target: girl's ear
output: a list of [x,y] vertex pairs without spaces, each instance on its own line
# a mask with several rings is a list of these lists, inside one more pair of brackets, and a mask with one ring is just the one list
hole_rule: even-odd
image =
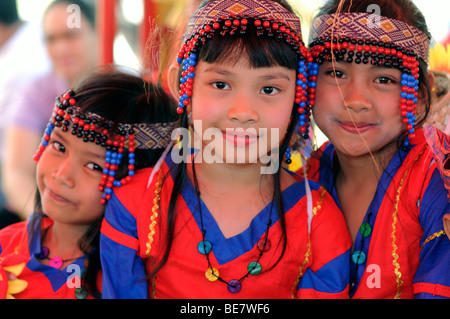
[[169,89],[173,97],[177,100],[179,99],[179,89],[180,91],[179,82],[179,65],[176,63],[172,64],[171,64],[168,70],[168,83]]

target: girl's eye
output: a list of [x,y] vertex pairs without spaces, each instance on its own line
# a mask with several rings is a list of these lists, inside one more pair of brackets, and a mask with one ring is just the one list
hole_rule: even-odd
[[331,71],[327,71],[326,74],[334,78],[344,78],[345,76],[344,72],[337,70],[329,70]]
[[279,92],[279,89],[278,89],[274,87],[266,86],[268,87],[264,87],[261,89],[261,93],[267,95],[271,95],[275,94]]
[[381,76],[374,80],[375,83],[386,84],[392,83],[393,84],[397,83],[397,81],[388,77],[382,76]]
[[220,90],[229,89],[230,89],[229,85],[224,82],[214,82],[213,81],[212,86]]
[[65,149],[64,144],[63,146],[60,142],[54,141],[52,143],[52,147],[57,151],[64,153],[65,151]]
[[89,169],[102,172],[103,170],[103,168],[99,165],[95,163],[91,162],[89,163],[85,166],[89,168]]

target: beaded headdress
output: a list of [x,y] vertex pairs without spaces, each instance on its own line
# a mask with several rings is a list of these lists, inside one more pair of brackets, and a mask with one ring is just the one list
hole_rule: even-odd
[[398,68],[402,73],[402,92],[400,98],[400,104],[402,121],[406,126],[408,134],[404,142],[404,148],[409,145],[410,139],[414,137],[414,126],[419,83],[419,58],[427,64],[428,56],[429,39],[427,35],[418,29],[401,21],[373,14],[356,13],[342,13],[320,16],[313,21],[310,36],[310,50],[315,64],[314,68],[317,69],[319,65],[327,61],[342,61],[377,65],[385,67]]
[[180,80],[180,98],[177,111],[179,114],[183,113],[185,106],[189,106],[195,74],[195,67],[197,63],[197,55],[201,47],[217,36],[244,36],[250,23],[254,25],[258,36],[271,37],[279,41],[283,41],[290,45],[297,54],[299,62],[298,66],[295,104],[298,105],[299,121],[299,130],[304,137],[308,137],[309,118],[310,112],[308,100],[311,94],[315,94],[315,87],[309,87],[307,68],[312,59],[302,40],[300,22],[297,16],[275,2],[266,0],[244,0],[236,1],[227,0],[223,1],[212,1],[195,11],[188,24],[182,47],[179,53],[177,62],[182,66],[182,76]]
[[[56,99],[52,115],[43,135],[41,143],[33,159],[37,162],[48,144],[52,132],[55,127],[59,128],[64,132],[70,130],[71,134],[83,139],[84,142],[92,142],[106,148],[105,161],[105,166],[99,186],[99,190],[104,193],[100,203],[104,204],[111,198],[112,186],[119,187],[129,182],[134,175],[135,153],[135,149],[151,150],[161,149],[165,149],[170,141],[172,132],[176,126],[177,122],[145,124],[147,123],[130,124],[126,123],[118,123],[104,118],[95,113],[89,112],[83,112],[74,98],[75,94],[74,90],[69,90]],[[116,173],[121,163],[123,152],[126,148],[128,152],[128,175],[124,178],[120,179],[116,179]]]

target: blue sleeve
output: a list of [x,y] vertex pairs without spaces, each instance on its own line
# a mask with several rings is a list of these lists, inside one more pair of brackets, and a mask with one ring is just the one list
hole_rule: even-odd
[[103,272],[102,293],[102,297],[106,299],[144,299],[148,298],[148,288],[144,261],[137,253],[139,245],[136,220],[122,204],[118,198],[113,194],[107,205],[105,212],[105,217],[102,226],[100,241],[101,260]]
[[435,170],[425,191],[421,203],[419,220],[424,231],[423,235],[420,242],[421,247],[420,256],[420,263],[414,278],[414,288],[415,298],[450,298],[450,242],[443,229],[443,216],[450,212],[450,205],[447,198],[447,191],[439,174],[438,170]]

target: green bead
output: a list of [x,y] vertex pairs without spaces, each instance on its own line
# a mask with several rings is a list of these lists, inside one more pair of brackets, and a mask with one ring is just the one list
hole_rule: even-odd
[[259,275],[257,274],[261,273],[262,268],[259,262],[254,261],[256,262],[253,262],[249,263],[248,268],[249,273],[252,275]]
[[83,287],[78,287],[80,288],[76,288],[75,293],[76,298],[79,299],[84,299],[88,297],[88,291]]
[[368,223],[364,223],[361,225],[360,232],[363,237],[367,237],[371,234],[372,230],[372,228],[370,224]]

